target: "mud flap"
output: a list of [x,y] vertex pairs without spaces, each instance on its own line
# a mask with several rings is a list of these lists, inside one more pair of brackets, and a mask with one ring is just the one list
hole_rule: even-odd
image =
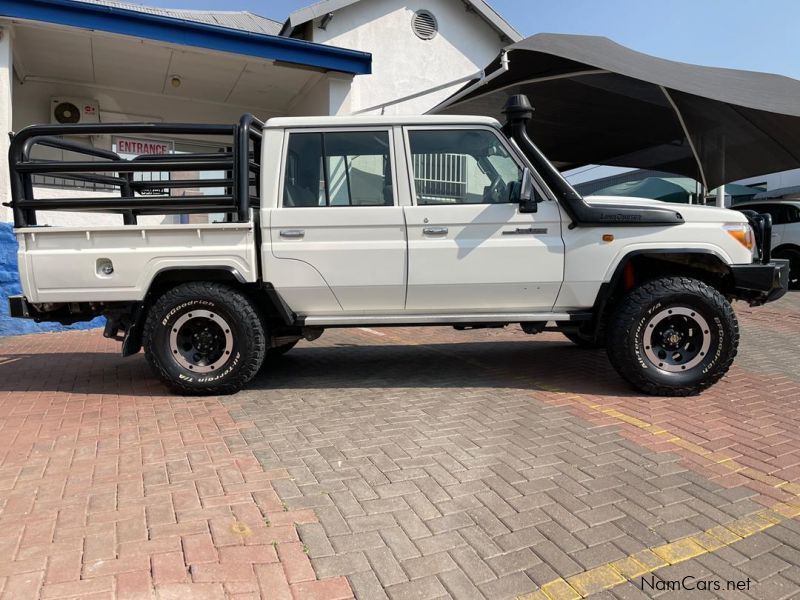
[[137,354],[142,349],[142,337],[146,313],[144,309],[145,304],[136,304],[132,311],[130,324],[126,331],[122,345],[122,356],[126,357]]

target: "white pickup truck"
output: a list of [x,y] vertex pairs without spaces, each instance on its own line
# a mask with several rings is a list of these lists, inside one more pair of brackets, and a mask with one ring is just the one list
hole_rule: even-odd
[[[580,197],[525,134],[532,111],[525,96],[515,96],[506,105],[507,123],[467,116],[274,118],[264,124],[247,114],[234,126],[148,124],[32,126],[14,135],[9,159],[23,296],[10,298],[11,314],[17,317],[68,323],[106,316],[105,336],[122,340],[126,357],[143,349],[156,374],[174,391],[187,394],[236,393],[256,375],[263,363],[332,327],[449,325],[462,329],[518,325],[529,334],[556,328],[580,346],[605,347],[614,368],[638,390],[659,395],[692,395],[712,385],[727,372],[737,351],[739,333],[731,299],[759,304],[779,298],[787,289],[788,264],[770,258],[769,216],[638,199]],[[68,137],[115,135],[226,138],[226,151],[126,158]],[[75,180],[115,190],[109,196],[34,198],[36,176]],[[37,225],[37,211],[95,211],[121,214],[119,225],[78,227]],[[141,224],[142,215],[186,215],[211,214],[206,223]],[[57,160],[36,158],[42,147],[59,152]]]

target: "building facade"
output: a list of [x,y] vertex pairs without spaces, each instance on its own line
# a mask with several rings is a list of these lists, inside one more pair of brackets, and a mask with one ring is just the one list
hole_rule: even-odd
[[496,13],[482,0],[327,0],[291,14],[282,29],[281,34],[322,44],[367,50],[372,54],[373,65],[372,74],[355,78],[351,84],[349,105],[352,113],[421,114],[432,108],[459,89],[467,78],[471,78],[494,59],[503,47],[522,38],[520,34]]

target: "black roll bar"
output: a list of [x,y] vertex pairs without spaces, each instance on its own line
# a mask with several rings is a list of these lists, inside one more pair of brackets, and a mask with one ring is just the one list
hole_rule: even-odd
[[[11,200],[8,204],[13,210],[15,227],[36,226],[36,210],[58,210],[122,213],[125,224],[135,224],[138,214],[167,214],[223,212],[234,215],[237,222],[248,222],[251,205],[257,205],[260,193],[259,179],[262,141],[263,122],[247,113],[234,125],[208,124],[155,124],[147,123],[32,125],[11,136],[9,159]],[[131,134],[163,135],[221,136],[233,140],[232,147],[227,152],[145,155],[126,160],[115,152],[63,137],[78,135],[127,135]],[[32,175],[48,176],[80,182],[99,184],[119,190],[119,197],[54,198],[38,199],[34,197]],[[134,181],[134,173],[212,171],[225,172],[224,178],[208,179],[180,179]],[[151,190],[207,188],[224,187],[226,194],[207,196],[171,196],[137,195]],[[31,154],[38,145],[77,154],[88,160],[54,160],[32,159]]]

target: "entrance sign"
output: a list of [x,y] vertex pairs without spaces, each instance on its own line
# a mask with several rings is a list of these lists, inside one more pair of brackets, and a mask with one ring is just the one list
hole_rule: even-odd
[[114,137],[113,142],[116,148],[117,154],[144,155],[154,155],[169,154],[174,151],[174,142],[124,137]]

